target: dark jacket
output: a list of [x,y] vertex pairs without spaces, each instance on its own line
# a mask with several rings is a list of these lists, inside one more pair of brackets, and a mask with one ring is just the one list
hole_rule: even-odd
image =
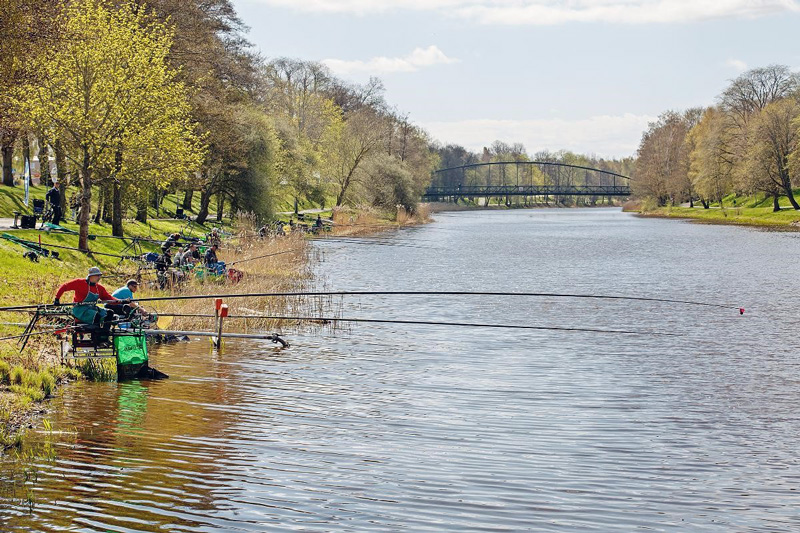
[[218,263],[218,259],[215,250],[212,248],[208,248],[205,254],[204,261],[207,266],[210,266]]
[[172,259],[169,253],[164,253],[158,257],[158,258],[155,262],[155,267],[157,271],[163,272],[167,270],[171,265]]
[[61,197],[60,191],[55,187],[51,187],[53,188],[49,189],[46,195],[46,200],[52,205],[60,205]]
[[177,239],[175,239],[171,236],[165,240],[161,245],[161,249],[163,253],[167,253],[172,247],[177,245]]

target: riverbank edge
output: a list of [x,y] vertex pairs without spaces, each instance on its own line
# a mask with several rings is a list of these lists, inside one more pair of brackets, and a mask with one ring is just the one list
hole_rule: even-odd
[[[62,371],[55,377],[54,386],[41,401],[5,404],[7,410],[0,419],[0,458],[8,449],[19,448],[23,445],[25,432],[33,429],[46,417],[49,410],[49,403],[62,388],[74,382],[87,379],[76,372]],[[340,209],[339,217],[350,219],[333,226],[330,236],[343,236],[366,237],[391,230],[422,225],[433,222],[432,213],[427,204],[421,204],[414,214],[401,210],[391,213],[371,209],[357,208]],[[293,268],[297,271],[307,269],[310,259],[307,254],[303,254],[303,260],[296,263]],[[36,370],[32,365],[22,365],[25,372],[40,372],[39,364],[47,358],[39,353]],[[76,267],[66,273],[68,277],[81,277],[83,273]],[[0,393],[9,393],[10,385],[4,385],[0,379]],[[56,356],[50,353],[50,360],[55,361]],[[0,268],[3,267],[3,257],[0,256]],[[46,371],[51,371],[51,367],[46,367]],[[5,360],[0,359],[0,365]]]
[[701,208],[663,208],[652,211],[648,211],[622,208],[624,212],[628,212],[643,218],[670,219],[684,220],[699,224],[748,227],[790,232],[800,231],[800,213],[797,213],[797,220],[771,220],[764,215],[745,215],[737,214],[735,208],[726,209],[727,213],[719,216],[708,216],[692,213],[689,209],[703,209]]
[[427,204],[431,214],[443,212],[482,211],[508,211],[538,209],[591,209],[614,208],[621,208],[624,204],[582,205],[566,205],[545,204],[530,206],[510,206],[498,205],[484,206],[457,204],[442,202],[432,202]]

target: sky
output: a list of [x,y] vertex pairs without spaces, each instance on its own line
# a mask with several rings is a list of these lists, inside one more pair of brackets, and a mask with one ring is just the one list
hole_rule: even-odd
[[800,69],[800,45],[796,44],[800,21],[800,0],[233,0],[242,19],[250,29],[248,38],[266,58],[292,57],[325,62],[339,77],[358,83],[376,75],[385,82],[387,101],[442,143],[456,143],[477,151],[497,140],[523,143],[529,152],[564,149],[605,157],[624,157],[634,155],[644,129],[663,111],[713,105],[730,80],[749,68],[776,63]]

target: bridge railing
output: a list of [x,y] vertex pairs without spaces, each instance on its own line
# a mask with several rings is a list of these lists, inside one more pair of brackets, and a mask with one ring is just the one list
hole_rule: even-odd
[[625,197],[631,194],[630,187],[626,185],[469,185],[465,186],[458,185],[454,186],[433,186],[426,189],[423,198],[428,199],[451,197],[533,196],[608,196]]

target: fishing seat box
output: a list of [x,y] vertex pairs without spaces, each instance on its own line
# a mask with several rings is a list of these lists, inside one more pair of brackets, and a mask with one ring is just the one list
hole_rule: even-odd
[[22,215],[20,218],[20,227],[23,229],[35,229],[36,225],[36,215]]
[[94,325],[83,324],[75,327],[72,331],[72,336],[73,346],[84,348],[99,348],[109,344],[109,336],[103,333],[101,329]]

